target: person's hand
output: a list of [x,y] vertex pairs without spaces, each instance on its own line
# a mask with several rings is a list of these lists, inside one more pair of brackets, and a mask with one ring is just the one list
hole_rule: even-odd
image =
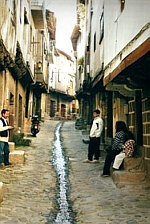
[[10,130],[15,128],[12,126],[8,126],[9,131]]

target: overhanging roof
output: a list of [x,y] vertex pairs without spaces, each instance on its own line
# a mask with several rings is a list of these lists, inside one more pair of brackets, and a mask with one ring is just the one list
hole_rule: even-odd
[[118,66],[110,73],[105,77],[104,78],[104,85],[106,85],[114,79],[122,72],[133,64],[137,61],[141,59],[142,59],[142,57],[150,52],[150,38],[149,38],[144,42],[137,48],[125,58],[124,58]]

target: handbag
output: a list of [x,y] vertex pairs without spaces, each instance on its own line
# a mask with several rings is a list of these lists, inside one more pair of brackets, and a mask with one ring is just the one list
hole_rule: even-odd
[[135,145],[135,141],[131,139],[130,139],[126,141],[123,146],[123,151],[121,152],[124,152],[126,157],[132,157],[133,155]]

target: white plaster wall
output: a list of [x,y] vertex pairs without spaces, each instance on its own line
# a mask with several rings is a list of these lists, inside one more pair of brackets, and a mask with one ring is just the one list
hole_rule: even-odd
[[[80,33],[77,43],[77,60],[83,57],[84,57],[85,49],[85,37],[84,30]],[[81,75],[80,77],[79,72],[79,67],[77,67],[77,71],[76,82],[76,90],[79,90],[80,89],[82,84],[83,84],[84,76],[84,70]]]
[[[103,56],[103,40],[100,45],[99,43],[100,37],[100,20],[103,10],[103,0],[93,0],[92,2],[93,14],[91,20],[91,40],[90,57],[90,66],[91,76],[94,78],[99,72],[101,68],[103,61],[104,61]],[[94,35],[96,32],[96,49],[94,53]],[[89,4],[89,12],[91,7]],[[90,20],[89,21],[90,23]],[[88,26],[89,28],[89,25]]]
[[[104,33],[105,39],[104,46],[104,50],[105,66],[110,63],[113,59],[140,31],[146,24],[150,22],[150,15],[149,11],[150,7],[150,1],[148,0],[125,0],[125,6],[123,11],[121,13],[120,8],[120,0],[105,0],[105,7],[104,18],[105,26]],[[150,30],[149,28],[139,36],[137,40],[134,41],[128,50],[129,51],[122,56],[124,57],[135,49],[142,43],[150,36]]]
[[[70,60],[68,60],[66,56],[60,53],[59,52],[59,56],[56,57],[55,62],[54,74],[55,84],[55,89],[62,92],[67,94],[69,92],[67,92],[69,85],[69,81],[71,80],[71,76],[74,76],[74,62]],[[58,81],[58,74],[59,76],[59,80],[61,81]],[[73,85],[74,87],[75,89],[75,85]]]

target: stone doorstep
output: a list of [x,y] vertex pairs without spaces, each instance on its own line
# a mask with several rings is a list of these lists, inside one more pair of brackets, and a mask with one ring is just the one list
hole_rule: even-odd
[[10,152],[15,150],[15,142],[8,142],[9,146],[9,148]]
[[0,202],[4,201],[3,200],[4,194],[4,186],[2,182],[0,182]]
[[25,161],[25,152],[20,150],[15,150],[17,151],[13,151],[9,153],[9,159],[10,163],[12,163],[14,165],[19,164],[23,164]]
[[136,172],[141,171],[139,172],[144,171],[144,163],[143,158],[139,157],[139,158],[130,157],[132,158],[125,158],[124,161],[124,170],[127,171],[133,172],[136,171]]
[[145,172],[135,172],[119,171],[114,171],[112,175],[113,181],[116,183],[129,183],[127,184],[141,183],[145,181],[146,177],[146,176]]

